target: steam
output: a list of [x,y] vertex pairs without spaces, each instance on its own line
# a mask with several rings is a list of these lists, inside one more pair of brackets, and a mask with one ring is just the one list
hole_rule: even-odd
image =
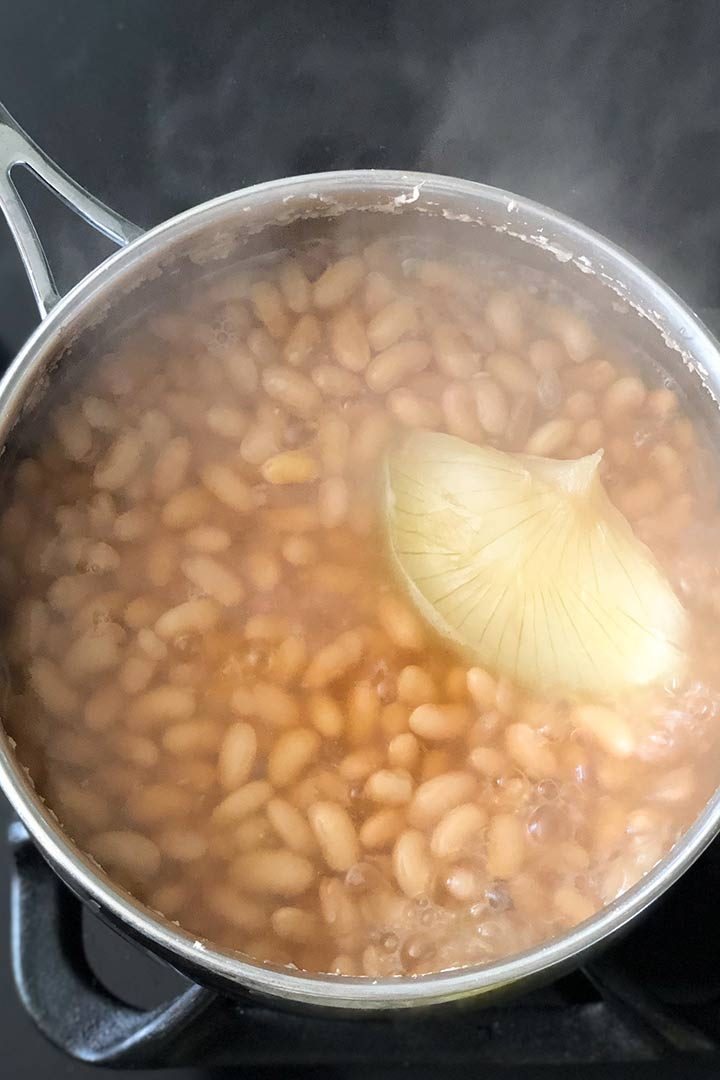
[[[238,22],[236,31],[215,21],[196,47],[202,54],[222,58],[212,79],[183,85],[174,66],[159,70],[151,96],[152,144],[158,175],[173,197],[185,205],[262,180],[304,172],[357,167],[406,167],[418,159],[426,130],[423,67],[413,55],[402,56],[393,37],[382,37],[365,9],[344,8],[342,24],[327,4],[327,28],[313,34],[304,5],[268,5],[235,21],[228,8],[229,23]],[[320,5],[313,8],[315,29],[319,21]]]
[[[254,182],[309,171],[359,167],[417,168],[481,180],[528,196],[583,220],[635,252],[697,304],[715,301],[720,285],[707,284],[708,247],[720,233],[720,202],[715,195],[715,174],[705,166],[708,118],[716,112],[717,87],[712,65],[693,64],[693,58],[706,55],[704,20],[689,18],[682,5],[661,5],[643,0],[614,11],[612,24],[601,10],[595,19],[571,0],[558,0],[550,6],[515,2],[451,5],[410,4],[397,0],[372,16],[367,8],[318,3],[311,7],[287,3],[226,8],[222,17],[201,23],[191,52],[158,68],[151,90],[149,141],[156,181],[178,209]],[[677,222],[678,238],[671,248],[666,230]],[[191,55],[204,59],[195,71]]]
[[[113,176],[119,188],[98,193],[146,226],[211,197],[258,181],[310,171],[359,167],[419,169],[463,176],[507,188],[559,209],[597,228],[638,255],[697,306],[716,304],[720,293],[720,201],[716,193],[720,146],[716,132],[717,78],[704,3],[692,16],[685,6],[642,0],[593,13],[571,0],[555,0],[550,6],[510,0],[443,5],[393,0],[372,7],[319,0],[311,6],[284,0],[226,5],[194,23],[191,40],[173,29],[148,62],[147,111],[138,114],[145,156],[134,168],[122,164],[124,146],[104,140],[102,152],[120,163]],[[72,215],[59,214],[40,233],[55,240],[54,264],[63,287],[78,279],[98,257]],[[30,331],[36,319],[29,296],[21,295],[15,253],[2,233],[0,237],[0,270],[13,289],[6,311],[23,313],[23,333]]]

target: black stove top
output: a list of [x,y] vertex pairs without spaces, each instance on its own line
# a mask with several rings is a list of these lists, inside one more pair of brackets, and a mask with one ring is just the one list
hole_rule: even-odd
[[[162,1057],[169,1079],[209,1076],[231,1064],[243,1075],[258,1077],[394,1075],[408,1071],[445,1076],[471,1066],[478,1075],[522,1078],[540,1074],[554,1080],[575,1080],[579,1077],[697,1077],[717,1075],[720,1058],[720,936],[716,932],[716,898],[720,889],[720,847],[716,843],[681,881],[621,942],[592,960],[583,969],[504,1004],[481,1008],[474,1002],[448,1006],[419,1016],[399,1015],[347,1019],[276,1010],[262,1003],[214,999],[190,1031]],[[95,975],[114,995],[139,1008],[150,1009],[185,989],[187,980],[140,951],[85,911],[82,922],[82,949]],[[7,965],[0,973],[0,1035],[8,1078],[81,1077],[92,1067],[68,1060],[32,1028],[16,999]],[[78,909],[45,866],[21,828],[14,823],[9,833],[26,879],[38,876],[41,893],[48,888],[66,896],[59,917],[73,922]],[[53,968],[67,959],[51,952],[40,958],[39,972],[51,982],[50,995],[63,992]],[[8,882],[1,879],[0,920],[8,925]],[[23,932],[31,934],[50,907],[49,903],[30,915]],[[65,934],[64,948],[79,951],[72,934]],[[131,1075],[149,1077],[155,1074],[141,1069]],[[103,1068],[94,1075],[119,1075]],[[11,819],[5,806],[1,817]]]
[[[720,67],[720,14],[715,1],[632,0],[604,5],[582,5],[573,0],[494,0],[341,2],[146,0],[26,0],[3,11],[0,38],[0,98],[49,153],[90,190],[143,226],[222,192],[276,176],[352,166],[418,168],[483,180],[527,195],[583,220],[630,249],[700,309],[720,303]],[[197,1051],[205,1065],[168,1069],[167,1078],[212,1075],[220,1063],[236,1063],[238,1075],[333,1075],[472,1070],[477,1076],[618,1077],[684,1077],[720,1075],[720,848],[717,844],[618,946],[585,969],[505,1006],[445,1011],[409,1024],[406,1018],[334,1022],[218,1003],[214,1008],[212,1034]],[[91,1072],[46,1043],[27,1018],[12,987],[8,959],[10,845],[0,845],[0,1076],[13,1080],[81,1077]],[[85,928],[86,950],[96,970],[120,997],[145,1008],[176,993],[183,981],[88,917]],[[70,285],[106,252],[103,244],[35,190],[28,197],[59,271],[60,285]],[[0,363],[4,365],[36,323],[30,294],[4,227],[0,227]],[[10,822],[9,808],[0,800],[0,836]]]

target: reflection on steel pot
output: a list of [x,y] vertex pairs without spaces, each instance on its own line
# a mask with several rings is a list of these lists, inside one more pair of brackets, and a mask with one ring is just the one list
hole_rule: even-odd
[[[720,365],[716,342],[690,310],[652,274],[602,237],[550,210],[503,191],[453,178],[385,171],[337,172],[280,180],[226,195],[186,212],[144,234],[83,191],[53,165],[0,106],[0,203],[20,249],[43,319],[10,368],[0,387],[0,419],[3,444],[11,443],[14,423],[45,398],[69,349],[124,324],[145,308],[189,266],[214,272],[230,260],[284,248],[321,236],[328,222],[380,214],[389,230],[411,229],[445,245],[474,246],[537,275],[547,275],[606,317],[626,325],[634,342],[658,358],[713,437],[720,427],[712,396],[720,394]],[[628,892],[568,934],[499,963],[411,978],[369,979],[310,974],[254,963],[197,941],[175,925],[155,915],[120,890],[64,834],[15,759],[9,738],[0,737],[0,783],[26,828],[52,868],[82,900],[92,905],[117,927],[202,984],[229,993],[263,995],[286,1002],[342,1010],[408,1009],[475,995],[484,997],[517,990],[536,980],[552,978],[623,927],[675,881],[713,838],[720,822],[720,793],[713,797],[698,820],[665,859]],[[123,247],[62,298],[58,294],[34,228],[11,183],[10,172],[15,165],[25,165],[80,215]],[[115,1003],[83,985],[83,1002],[107,1040],[95,1060],[150,1060],[138,1054],[117,1057],[118,1045],[136,1047],[150,1038],[169,1038],[199,1013],[208,1001],[197,988],[153,1017],[119,1014]],[[27,1003],[50,1037],[62,1038],[49,1001],[38,1004],[37,980],[32,979],[32,940],[22,934],[15,956]],[[79,994],[81,979],[68,980],[68,993]]]

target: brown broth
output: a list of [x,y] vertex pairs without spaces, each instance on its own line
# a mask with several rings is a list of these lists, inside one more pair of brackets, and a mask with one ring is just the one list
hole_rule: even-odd
[[[36,785],[74,840],[140,900],[194,934],[255,958],[310,970],[380,977],[494,961],[566,931],[633,884],[666,855],[719,782],[716,667],[720,590],[718,502],[707,481],[706,455],[673,390],[648,383],[577,314],[523,290],[492,289],[452,262],[401,261],[393,247],[376,244],[324,266],[317,253],[198,289],[189,304],[157,314],[93,369],[54,410],[47,436],[17,468],[1,521],[2,583],[12,614],[3,637],[11,677],[5,723]],[[615,715],[632,729],[636,747],[631,756],[577,728],[569,702],[537,699],[464,663],[430,632],[399,591],[386,562],[377,484],[381,458],[401,430],[417,426],[504,448],[570,459],[604,447],[603,479],[611,496],[661,562],[691,615],[692,642],[686,675],[615,704]]]

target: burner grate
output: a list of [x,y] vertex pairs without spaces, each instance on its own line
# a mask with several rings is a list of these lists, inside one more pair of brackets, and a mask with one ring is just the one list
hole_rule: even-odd
[[[46,1034],[76,1059],[115,1066],[241,1066],[250,1068],[365,1067],[412,1065],[421,1068],[458,1065],[512,1067],[547,1066],[579,1067],[684,1059],[720,1063],[720,996],[715,985],[701,986],[691,965],[685,967],[685,1001],[679,1005],[678,956],[687,951],[687,936],[670,945],[667,929],[678,916],[673,907],[687,914],[687,896],[712,899],[717,892],[709,886],[720,872],[720,850],[716,844],[634,933],[583,969],[504,1004],[482,1008],[476,998],[431,1010],[347,1017],[278,1008],[265,1001],[235,1000],[199,991],[182,1027],[157,1038],[150,1001],[141,1013],[153,1038],[109,1039],[113,1008],[122,1014],[118,1023],[136,1026],[138,1013],[125,1004],[123,987],[147,981],[148,957],[86,912],[48,867],[20,826],[11,827],[17,869],[13,893],[15,974],[24,1003]],[[655,971],[639,967],[635,958],[653,953]],[[163,996],[171,991],[166,981]]]

